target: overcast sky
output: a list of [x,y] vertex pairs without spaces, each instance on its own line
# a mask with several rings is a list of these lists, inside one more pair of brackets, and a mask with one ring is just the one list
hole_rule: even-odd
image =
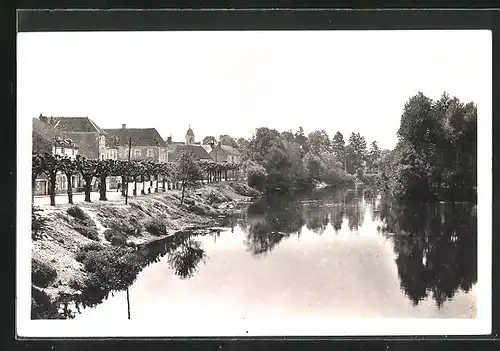
[[207,135],[229,134],[234,137],[250,137],[256,127],[267,126],[282,131],[303,126],[306,133],[323,128],[332,136],[340,129],[346,140],[351,132],[360,132],[368,141],[377,140],[382,148],[394,147],[403,106],[410,96],[420,91],[432,98],[438,98],[445,90],[465,101],[473,101],[478,104],[479,118],[491,118],[491,33],[486,31],[362,31],[353,32],[333,31],[275,31],[271,32],[133,32],[19,33],[17,45],[17,76],[18,118],[33,118],[42,113],[49,116],[89,116],[102,128],[119,128],[123,123],[136,128],[155,127],[164,138],[172,134],[174,140],[182,140],[190,123],[198,141]]

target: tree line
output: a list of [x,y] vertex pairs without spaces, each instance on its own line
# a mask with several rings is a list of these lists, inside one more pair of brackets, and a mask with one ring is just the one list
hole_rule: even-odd
[[397,144],[393,150],[382,155],[380,186],[386,192],[399,198],[419,199],[423,200],[432,199],[463,200],[476,198],[477,174],[477,107],[473,102],[463,103],[456,97],[451,98],[445,91],[439,100],[432,100],[420,92],[406,102],[401,118]]
[[[287,191],[295,189],[305,189],[313,187],[315,182],[322,182],[332,185],[344,185],[353,182],[357,175],[361,175],[365,169],[374,173],[378,172],[378,166],[382,152],[375,140],[368,149],[366,138],[359,133],[352,133],[346,143],[341,132],[337,132],[332,139],[325,130],[318,130],[305,135],[302,126],[295,132],[290,130],[281,132],[266,127],[262,127],[257,129],[254,135],[248,139],[243,138],[235,139],[227,135],[221,135],[219,139],[221,144],[236,147],[242,154],[243,168],[248,176],[248,184],[258,189],[271,192],[276,190]],[[212,136],[208,136],[203,139],[203,144],[212,144],[218,141]]]
[[184,194],[187,187],[195,186],[204,180],[210,183],[228,179],[228,173],[233,170],[233,175],[238,176],[238,166],[234,164],[209,161],[196,161],[194,155],[190,152],[182,153],[177,162],[165,163],[147,160],[139,161],[127,161],[107,159],[103,160],[89,159],[79,155],[74,159],[67,156],[55,155],[48,153],[40,153],[32,152],[32,202],[34,195],[34,190],[37,177],[42,174],[46,174],[48,178],[50,201],[51,206],[55,206],[56,184],[57,174],[65,174],[67,183],[68,204],[73,204],[72,193],[72,176],[80,174],[84,181],[85,202],[91,202],[90,197],[92,186],[92,182],[95,178],[99,179],[99,190],[100,196],[99,200],[106,201],[106,179],[111,176],[121,177],[122,195],[124,195],[130,181],[134,181],[134,188],[133,195],[137,195],[137,182],[143,182],[141,193],[145,195],[144,186],[146,181],[156,180],[155,192],[159,192],[159,181],[161,177],[163,184],[163,192],[167,189],[182,189],[181,206],[184,199]]

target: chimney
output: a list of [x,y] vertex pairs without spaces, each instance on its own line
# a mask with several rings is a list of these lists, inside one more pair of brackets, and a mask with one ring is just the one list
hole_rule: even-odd
[[170,136],[168,137],[167,138],[167,143],[170,144],[172,143],[172,137]]
[[122,129],[126,129],[126,124],[122,124]]

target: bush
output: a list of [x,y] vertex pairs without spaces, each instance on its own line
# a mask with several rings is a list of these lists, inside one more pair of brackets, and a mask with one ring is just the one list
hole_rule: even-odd
[[154,219],[149,220],[145,225],[145,229],[150,233],[157,236],[166,235],[167,235],[167,231],[166,226],[164,221],[159,219],[154,218]]
[[91,243],[86,244],[81,247],[81,250],[86,252],[91,251],[98,251],[103,249],[103,246],[99,243],[95,242],[91,242]]
[[265,189],[267,173],[264,167],[263,167],[259,165],[253,165],[247,169],[247,182],[249,186],[256,189],[260,191],[262,191]]
[[67,210],[67,213],[73,217],[82,221],[85,222],[91,221],[91,219],[80,207],[76,206],[73,206]]
[[138,256],[130,252],[129,249],[122,249],[118,250],[106,250],[99,252],[93,251],[89,251],[83,263],[88,272],[93,273],[85,285],[91,288],[96,288],[99,290],[121,290],[126,289],[129,285],[133,283],[139,272],[142,268]]
[[123,245],[126,241],[126,236],[119,232],[112,229],[107,229],[104,233],[105,239],[111,243],[111,244],[116,246]]
[[74,229],[81,234],[90,239],[95,241],[99,241],[99,235],[96,227],[94,226],[88,226],[77,223],[79,224],[75,224]]
[[135,218],[131,217],[128,222],[125,220],[120,220],[112,219],[108,220],[106,225],[111,229],[115,231],[115,232],[122,233],[125,235],[135,235],[139,234],[141,230],[141,225]]
[[251,197],[257,197],[261,195],[261,194],[258,190],[247,185],[243,183],[234,182],[230,182],[229,184],[231,188],[233,188],[239,195]]
[[226,197],[222,194],[218,192],[214,191],[211,191],[208,195],[206,199],[209,204],[220,203],[226,202],[228,201]]
[[55,269],[52,268],[46,264],[37,260],[32,259],[32,284],[39,287],[44,288],[48,287],[52,283],[54,282],[57,277],[57,273]]

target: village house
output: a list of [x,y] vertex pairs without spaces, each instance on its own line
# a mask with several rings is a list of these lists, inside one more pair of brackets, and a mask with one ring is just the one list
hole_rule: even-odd
[[[106,133],[106,158],[108,159],[128,161],[129,152],[129,143],[131,140],[130,153],[130,160],[148,160],[160,162],[167,162],[167,145],[163,139],[155,128],[127,128],[126,124],[122,124],[122,128],[116,129],[103,129]],[[109,177],[107,186],[111,189],[116,189],[121,179],[118,177]]]
[[211,148],[211,150],[209,154],[214,161],[219,162],[225,162],[235,164],[241,164],[241,155],[240,151],[233,147],[229,145],[224,145],[219,142]]
[[194,156],[196,161],[206,160],[207,161],[212,159],[207,151],[201,143],[195,141],[195,135],[190,126],[186,133],[184,142],[173,142],[171,137],[167,137],[167,157],[170,162],[175,162],[179,158],[182,153],[187,152],[191,152]]
[[39,119],[44,122],[52,126],[60,132],[63,137],[73,140],[80,148],[79,154],[90,159],[104,159],[106,155],[106,133],[99,127],[88,117],[48,117],[40,115]]
[[[47,153],[54,155],[66,156],[74,159],[79,151],[78,145],[69,138],[64,138],[60,132],[52,126],[37,118],[33,118],[32,123],[32,151],[42,154]],[[39,174],[35,182],[34,195],[49,195],[49,187],[48,176],[45,174]],[[67,192],[67,180],[64,174],[58,173],[56,177],[56,193],[63,193]],[[80,176],[76,175],[72,176],[73,191],[77,191]]]

